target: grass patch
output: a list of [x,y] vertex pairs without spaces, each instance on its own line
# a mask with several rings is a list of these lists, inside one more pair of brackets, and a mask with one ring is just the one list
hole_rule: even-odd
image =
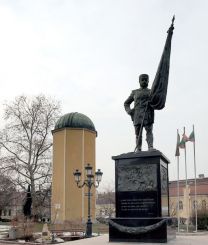
[[94,233],[101,234],[108,233],[108,225],[99,223],[96,223],[92,225],[93,234]]

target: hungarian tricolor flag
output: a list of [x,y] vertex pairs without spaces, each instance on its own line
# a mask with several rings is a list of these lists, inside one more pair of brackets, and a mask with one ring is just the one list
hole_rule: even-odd
[[179,147],[183,149],[185,148],[185,143],[189,141],[188,135],[187,137],[185,133],[182,135],[182,138],[179,144]]
[[195,136],[194,131],[192,131],[189,137],[189,141],[194,142],[195,142]]
[[176,149],[175,156],[180,156],[179,146],[180,144],[180,136],[178,132],[177,134],[177,138]]

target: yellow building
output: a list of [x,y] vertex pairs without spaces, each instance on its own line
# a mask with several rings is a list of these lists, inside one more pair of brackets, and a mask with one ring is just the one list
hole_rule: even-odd
[[[96,166],[95,159],[95,142],[97,134],[93,122],[86,116],[80,113],[74,112],[76,113],[70,113],[63,116],[57,121],[55,128],[52,132],[53,136],[53,163],[52,186],[51,211],[51,221],[55,223],[62,223],[65,221],[75,221],[77,220],[86,221],[87,219],[87,188],[78,188],[75,182],[73,174],[77,168],[82,172],[81,180],[82,182],[86,179],[85,172],[85,167],[89,162],[94,171]],[[92,221],[95,217],[95,188],[92,188],[91,209]]]
[[[198,211],[207,211],[208,209],[208,178],[205,178],[204,175],[199,175],[199,178],[196,179],[196,203],[195,200],[195,180],[193,179],[188,179],[188,184],[187,189],[185,184],[186,184],[185,180],[180,180],[179,185],[179,216],[181,220],[182,221],[186,222],[186,220],[191,218],[191,217],[195,216],[195,206],[197,207]],[[177,217],[177,205],[178,201],[177,192],[177,181],[170,181],[169,185],[170,205],[170,215],[173,217]]]

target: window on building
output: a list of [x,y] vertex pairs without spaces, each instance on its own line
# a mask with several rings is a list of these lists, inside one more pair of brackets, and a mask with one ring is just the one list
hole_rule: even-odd
[[181,201],[179,201],[179,210],[183,210],[183,202]]
[[194,200],[193,203],[193,209],[197,208],[196,209],[199,207],[198,206],[198,202]]
[[0,210],[0,216],[2,216],[2,210]]
[[11,216],[11,209],[9,209],[8,212],[8,216]]
[[4,210],[3,213],[4,216],[8,215],[7,214],[7,210]]
[[203,210],[206,209],[206,200],[202,200],[202,208]]

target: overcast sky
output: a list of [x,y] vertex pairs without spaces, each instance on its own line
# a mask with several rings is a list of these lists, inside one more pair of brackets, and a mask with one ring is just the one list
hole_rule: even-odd
[[[103,187],[114,180],[114,163],[110,156],[133,151],[135,144],[134,130],[131,119],[126,113],[123,107],[123,103],[133,89],[139,88],[138,75],[142,73],[148,73],[150,77],[150,88],[154,78],[164,45],[167,33],[173,14],[176,15],[174,35],[173,34],[169,83],[166,106],[163,110],[155,112],[154,136],[154,147],[161,151],[171,160],[170,169],[170,180],[177,179],[177,172],[175,155],[176,135],[177,128],[182,132],[185,125],[188,136],[191,132],[193,123],[195,125],[196,141],[197,174],[203,173],[208,177],[208,156],[207,152],[208,130],[208,66],[208,0],[194,0],[91,0],[0,0],[0,80],[1,84],[0,95],[1,106],[6,100],[12,100],[20,94],[35,95],[42,93],[52,96],[61,101],[63,114],[76,111],[84,114],[91,118],[98,132],[96,150],[97,167],[101,168],[104,173],[103,180]],[[188,178],[194,176],[192,143],[187,143]],[[184,178],[184,163],[183,150],[181,150],[180,167],[180,179]],[[3,105],[0,111],[1,119],[3,114]],[[146,149],[146,141],[143,148]]]

